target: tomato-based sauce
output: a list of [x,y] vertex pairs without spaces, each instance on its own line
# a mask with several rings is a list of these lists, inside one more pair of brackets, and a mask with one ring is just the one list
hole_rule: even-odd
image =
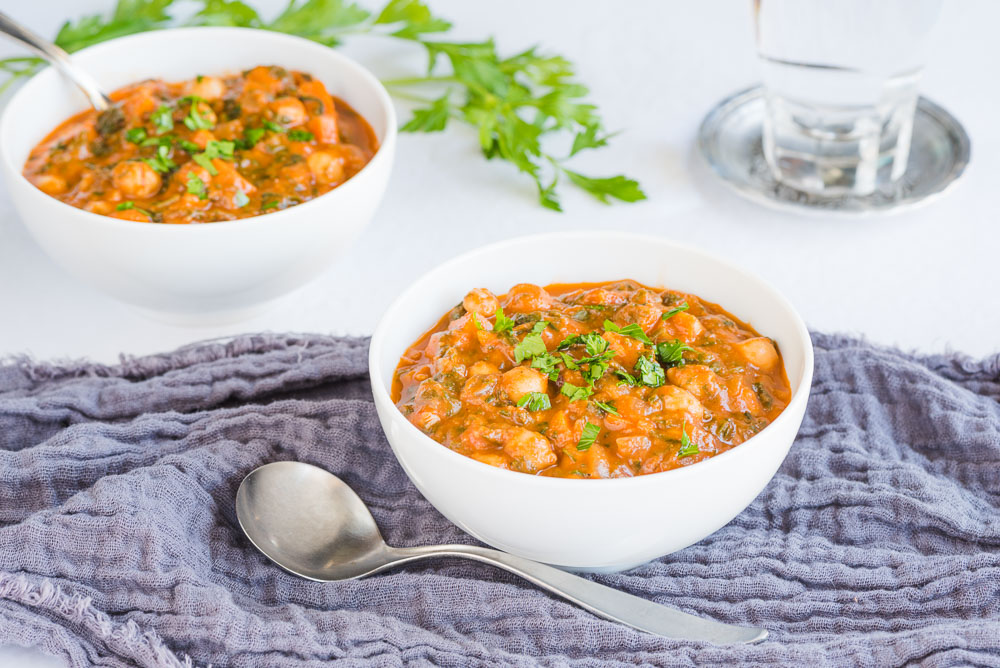
[[395,372],[391,396],[402,413],[427,435],[455,451],[494,466],[532,474],[576,478],[625,477],[664,471],[696,463],[739,445],[771,423],[787,406],[792,394],[777,345],[717,305],[680,292],[652,288],[628,280],[604,284],[517,285],[502,297],[477,288],[406,352]]
[[368,123],[344,101],[330,95],[323,84],[306,73],[270,66],[261,66],[230,76],[201,76],[184,82],[144,81],[116,90],[111,96],[116,104],[107,112],[85,111],[64,122],[31,152],[23,173],[40,190],[73,206],[100,214],[134,221],[164,223],[199,223],[239,219],[284,209],[323,195],[352,177],[370,161],[379,146]]

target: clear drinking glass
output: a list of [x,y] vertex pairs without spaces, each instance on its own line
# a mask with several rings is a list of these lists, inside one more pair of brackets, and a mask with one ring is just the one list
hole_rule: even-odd
[[779,181],[801,191],[822,195],[867,195],[902,176],[907,164],[926,38],[938,14],[943,0],[754,0],[757,48],[765,92],[766,108],[763,130],[763,148],[767,163]]

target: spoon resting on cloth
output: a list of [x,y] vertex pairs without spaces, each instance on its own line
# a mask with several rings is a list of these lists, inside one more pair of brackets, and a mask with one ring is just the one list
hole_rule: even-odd
[[285,461],[265,465],[249,473],[239,487],[235,501],[238,521],[253,545],[280,567],[300,577],[316,581],[335,581],[361,578],[408,562],[433,557],[458,557],[486,563],[508,571],[603,618],[668,638],[725,644],[758,642],[768,637],[765,629],[728,625],[675,610],[605,586],[559,569],[493,549],[461,544],[397,548],[386,545],[366,505],[345,482],[323,469],[304,463]]
[[91,75],[77,66],[66,51],[55,44],[41,37],[0,11],[0,33],[5,34],[29,48],[55,66],[84,93],[92,105],[100,114],[98,118],[98,127],[124,125],[125,120],[121,111]]

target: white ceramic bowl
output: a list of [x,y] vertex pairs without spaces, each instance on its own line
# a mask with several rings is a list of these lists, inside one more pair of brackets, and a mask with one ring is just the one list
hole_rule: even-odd
[[[447,262],[415,281],[385,313],[371,340],[370,371],[377,412],[395,455],[413,483],[442,514],[473,536],[499,549],[531,559],[580,570],[623,570],[690,545],[719,529],[749,505],[771,479],[790,448],[804,414],[813,372],[813,348],[805,325],[791,305],[763,280],[723,260],[663,239],[610,232],[578,232],[525,237],[484,247]],[[789,406],[772,424],[741,445],[702,462],[666,472],[621,479],[593,480],[549,478],[498,469],[459,454],[430,439],[405,419],[390,399],[391,378],[402,353],[473,287],[486,287],[499,295],[522,281],[539,284],[608,281],[629,278],[648,285],[689,292],[721,305],[779,344],[793,392]]]
[[369,121],[381,146],[369,164],[345,184],[309,202],[259,217],[200,225],[162,225],[120,220],[83,211],[52,198],[36,188],[20,173],[31,149],[62,121],[88,107],[83,94],[50,67],[37,75],[15,94],[0,117],[0,163],[8,190],[29,232],[50,257],[73,275],[121,301],[180,320],[211,321],[235,318],[308,282],[342,254],[370,220],[384,192],[392,165],[397,131],[395,113],[387,92],[370,72],[336,51],[307,40],[262,30],[206,27],[151,32],[116,39],[82,50],[72,57],[109,91],[149,77],[177,81],[203,74],[236,72],[265,63],[310,72]]

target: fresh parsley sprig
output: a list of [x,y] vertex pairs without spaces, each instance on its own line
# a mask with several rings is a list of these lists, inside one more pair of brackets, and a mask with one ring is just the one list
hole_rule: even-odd
[[[284,10],[269,22],[243,0],[197,0],[199,11],[185,20],[171,13],[175,0],[118,0],[111,13],[89,15],[64,23],[54,41],[69,52],[124,35],[184,25],[232,26],[264,29],[301,36],[329,46],[339,45],[348,35],[369,34],[410,41],[422,46],[428,55],[428,67],[424,75],[384,81],[397,98],[417,102],[412,118],[400,129],[407,132],[439,132],[456,120],[473,126],[483,156],[508,162],[534,181],[541,205],[561,212],[558,188],[565,181],[587,192],[603,203],[640,201],[647,198],[637,181],[623,175],[591,177],[568,168],[569,161],[580,152],[605,147],[613,134],[606,131],[596,107],[585,99],[589,90],[576,79],[573,64],[561,56],[540,53],[536,47],[508,56],[501,55],[492,39],[469,42],[445,42],[438,37],[452,28],[451,23],[433,15],[423,0],[391,0],[376,13],[347,0],[290,0]],[[13,83],[37,72],[45,63],[37,57],[14,57],[0,60],[1,93]],[[160,135],[173,130],[173,107],[162,107],[155,112],[152,121]],[[193,105],[183,123],[193,130],[210,128],[211,124]],[[564,156],[552,153],[547,140],[560,136],[572,137],[572,146]],[[251,146],[257,141],[248,136],[245,141]]]

